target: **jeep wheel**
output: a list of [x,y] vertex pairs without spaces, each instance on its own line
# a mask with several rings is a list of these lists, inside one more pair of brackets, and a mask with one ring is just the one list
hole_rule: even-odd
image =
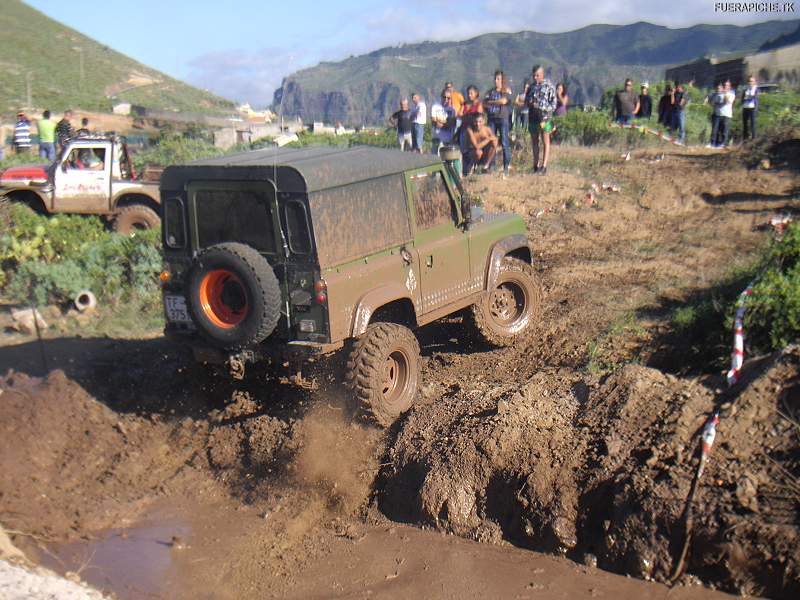
[[530,265],[518,259],[506,256],[501,264],[494,288],[484,292],[479,301],[472,306],[472,320],[479,335],[489,344],[500,347],[509,345],[527,333],[540,316],[541,308],[541,293],[538,281]]
[[199,331],[214,345],[229,350],[238,350],[261,342],[273,332],[280,318],[281,295],[278,281],[268,261],[252,247],[239,243],[223,243],[206,248],[197,258],[188,279],[188,304],[191,315]]
[[138,230],[143,230],[154,229],[160,226],[161,221],[159,215],[152,209],[143,205],[132,205],[121,208],[116,215],[114,219],[113,226],[115,231],[123,235],[129,235],[133,234]]
[[376,323],[369,326],[364,334],[356,340],[347,364],[347,381],[364,411],[380,426],[388,427],[400,415],[411,407],[417,395],[420,373],[419,346],[416,338],[411,331],[402,325],[391,323]]

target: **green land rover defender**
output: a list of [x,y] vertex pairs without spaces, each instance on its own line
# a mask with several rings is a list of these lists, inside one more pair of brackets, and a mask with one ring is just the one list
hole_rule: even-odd
[[419,345],[412,330],[466,308],[476,332],[490,345],[505,346],[527,333],[540,314],[541,290],[533,271],[524,221],[515,214],[488,214],[470,204],[451,166],[435,156],[362,146],[345,149],[324,147],[254,151],[167,168],[162,175],[163,244],[166,269],[162,276],[167,336],[190,343],[197,359],[227,361],[230,367],[260,360],[325,354],[348,347],[346,379],[358,401],[377,423],[387,425],[412,405],[420,384]]

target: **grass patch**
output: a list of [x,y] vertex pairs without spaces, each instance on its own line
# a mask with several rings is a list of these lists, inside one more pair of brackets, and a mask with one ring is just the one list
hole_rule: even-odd
[[647,330],[638,319],[635,311],[628,311],[613,321],[606,331],[596,340],[589,342],[586,349],[586,369],[591,373],[597,375],[613,372],[628,364],[637,364],[641,362],[641,358],[637,353],[632,351],[629,341],[647,335]]

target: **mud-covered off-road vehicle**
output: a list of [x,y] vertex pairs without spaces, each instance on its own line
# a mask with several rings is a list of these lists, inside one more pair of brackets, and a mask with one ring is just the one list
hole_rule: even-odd
[[162,175],[163,241],[166,269],[162,275],[167,335],[191,343],[199,360],[226,360],[233,366],[270,357],[285,358],[332,352],[348,345],[347,380],[365,409],[378,423],[387,424],[412,405],[420,383],[419,345],[411,330],[466,308],[478,333],[491,345],[508,345],[528,331],[540,313],[540,289],[533,271],[524,221],[514,214],[489,214],[471,206],[450,165],[433,156],[367,147],[343,149],[314,147],[299,149],[267,149],[168,167]]

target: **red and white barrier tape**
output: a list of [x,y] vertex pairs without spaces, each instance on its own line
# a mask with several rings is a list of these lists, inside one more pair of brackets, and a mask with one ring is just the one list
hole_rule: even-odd
[[678,139],[665,134],[661,131],[654,130],[640,125],[630,124],[626,125],[618,123],[610,123],[609,126],[624,129],[626,128],[638,130],[643,133],[648,133],[656,136],[674,145],[684,146]]
[[714,443],[716,435],[716,427],[719,423],[719,413],[716,409],[704,426],[701,437],[701,451],[700,464],[698,468],[697,477],[700,478],[704,472],[705,466]]
[[729,387],[735,385],[738,381],[744,359],[744,345],[743,320],[746,310],[746,301],[748,297],[752,295],[752,283],[740,294],[737,304],[734,327],[734,344],[731,359],[731,367],[727,374],[727,382]]

